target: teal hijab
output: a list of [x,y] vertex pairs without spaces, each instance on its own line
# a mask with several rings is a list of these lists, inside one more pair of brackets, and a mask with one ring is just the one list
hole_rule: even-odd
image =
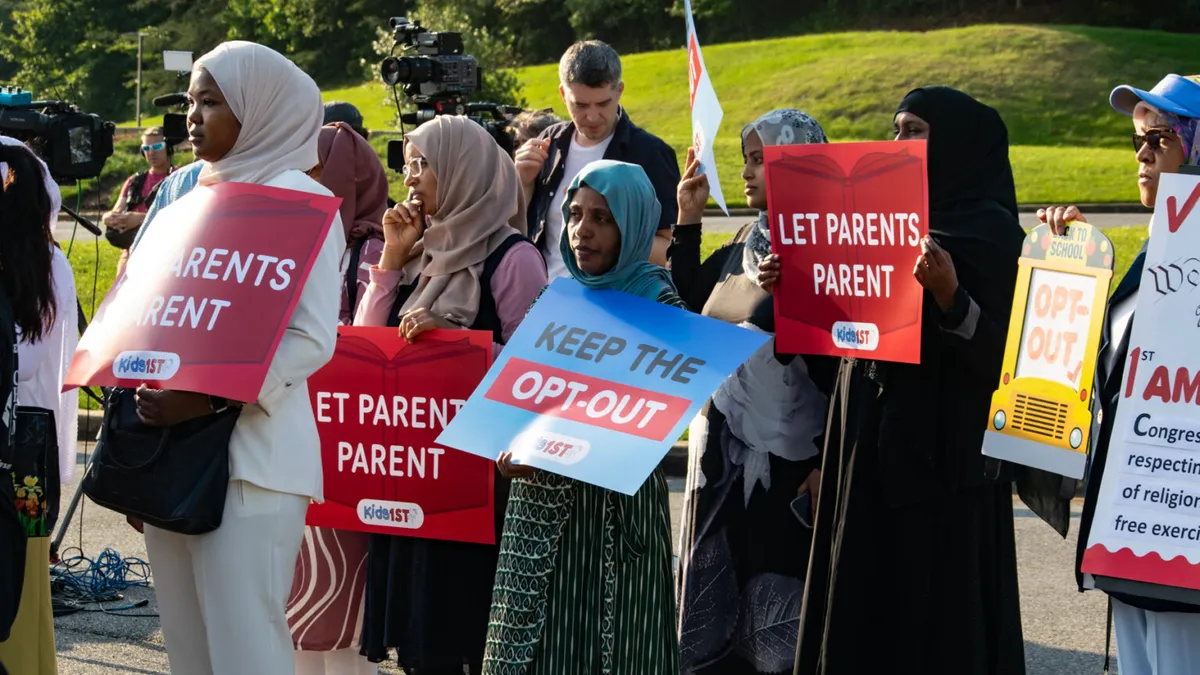
[[585,185],[601,194],[606,200],[621,233],[620,252],[613,268],[602,275],[590,275],[580,269],[570,246],[569,227],[564,227],[560,241],[560,251],[565,264],[572,277],[588,288],[617,290],[657,301],[665,291],[676,292],[668,271],[648,261],[660,218],[661,208],[652,185],[644,170],[638,165],[608,160],[589,163],[571,183],[563,203],[563,223],[570,223],[570,204],[577,190]]

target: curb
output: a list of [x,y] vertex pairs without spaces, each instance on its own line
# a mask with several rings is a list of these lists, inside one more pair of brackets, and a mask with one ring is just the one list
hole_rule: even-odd
[[[667,477],[678,479],[686,479],[689,451],[687,442],[677,442],[667,453],[660,465]],[[77,441],[94,443],[98,433],[102,419],[101,410],[90,411],[81,409],[78,416],[79,430]],[[1075,494],[1077,498],[1084,496],[1084,485],[1081,480]],[[1014,485],[1012,494],[1016,495],[1016,486]]]
[[[1139,213],[1149,214],[1154,211],[1139,203],[1097,203],[1095,204],[1076,204],[1080,211],[1084,213],[1112,214]],[[746,208],[730,208],[728,217],[755,217],[759,214],[757,210]],[[1024,204],[1018,206],[1018,212],[1023,213],[1035,213],[1040,209],[1052,205],[1040,204]],[[704,218],[726,217],[720,209],[710,208],[704,211]]]

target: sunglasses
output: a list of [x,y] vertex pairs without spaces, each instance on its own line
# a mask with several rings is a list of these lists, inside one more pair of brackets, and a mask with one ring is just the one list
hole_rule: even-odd
[[158,142],[151,144],[145,144],[141,146],[142,152],[156,151],[163,150],[166,146],[166,142]]
[[1157,151],[1162,148],[1162,142],[1164,138],[1170,138],[1173,132],[1165,130],[1153,129],[1143,135],[1135,133],[1132,136],[1133,146],[1136,152],[1140,151],[1143,145],[1148,145],[1152,150]]

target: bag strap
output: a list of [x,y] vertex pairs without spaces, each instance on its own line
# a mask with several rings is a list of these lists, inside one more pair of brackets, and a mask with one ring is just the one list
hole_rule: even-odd
[[141,193],[148,176],[148,170],[135,174],[129,185],[126,195],[126,210],[128,211],[150,200],[143,200]]
[[364,237],[358,240],[352,247],[350,251],[350,260],[346,271],[345,280],[345,285],[349,309],[352,316],[355,311],[358,298],[358,273],[361,257],[361,252],[368,238]]
[[162,431],[158,446],[153,454],[144,462],[133,464],[127,464],[121,461],[113,450],[108,438],[116,422],[116,408],[119,404],[120,397],[129,389],[114,389],[109,395],[109,402],[106,406],[104,423],[102,427],[102,436],[101,440],[109,458],[118,467],[127,471],[136,471],[146,468],[155,462],[161,455],[168,443],[170,432],[170,427],[166,427]]

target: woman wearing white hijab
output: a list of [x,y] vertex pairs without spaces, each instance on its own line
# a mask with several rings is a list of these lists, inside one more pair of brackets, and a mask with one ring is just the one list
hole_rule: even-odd
[[[172,672],[176,675],[292,675],[295,658],[285,612],[310,501],[323,499],[318,430],[310,407],[306,380],[333,356],[340,305],[338,262],[345,245],[340,217],[332,225],[281,340],[257,401],[245,402],[229,445],[231,478],[222,525],[211,533],[190,537],[145,526],[147,548],[154,573],[163,630]],[[200,186],[223,182],[245,182],[325,195],[332,194],[304,173],[318,163],[318,136],[324,114],[317,85],[289,60],[267,47],[247,42],[227,42],[200,58],[193,69],[189,93],[188,130],[197,158],[205,162],[199,177]],[[189,392],[142,390],[138,392],[138,413],[147,424],[169,426],[237,403]]]

